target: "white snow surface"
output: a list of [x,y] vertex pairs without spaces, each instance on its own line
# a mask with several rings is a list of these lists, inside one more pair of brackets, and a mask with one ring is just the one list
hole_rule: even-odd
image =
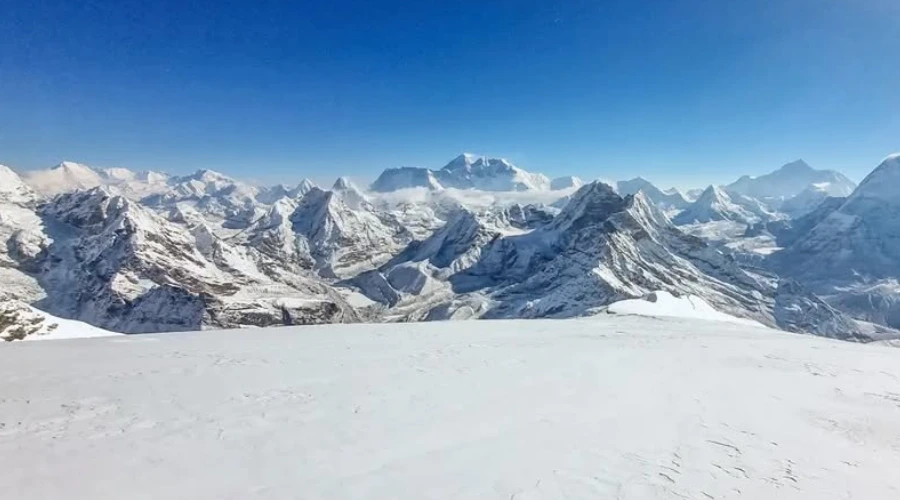
[[665,291],[654,291],[641,298],[635,299],[627,299],[610,304],[606,309],[608,313],[615,314],[657,317],[668,317],[691,318],[712,321],[717,321],[762,327],[763,325],[754,321],[729,315],[718,311],[701,298],[693,295],[677,296]]
[[0,352],[0,375],[5,384],[0,406],[0,454],[5,460],[0,486],[8,499],[283,499],[389,499],[688,498],[891,499],[900,489],[899,351],[709,321],[606,316],[585,320],[494,321],[332,326],[148,335],[6,345]]
[[44,318],[44,323],[48,325],[56,325],[56,327],[46,332],[28,336],[23,340],[54,340],[116,336],[120,336],[124,334],[102,329],[77,320],[71,320],[57,317],[43,311],[31,308],[34,313]]

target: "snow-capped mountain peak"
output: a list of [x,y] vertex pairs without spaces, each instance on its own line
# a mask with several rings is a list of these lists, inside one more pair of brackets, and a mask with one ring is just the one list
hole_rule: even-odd
[[616,189],[619,194],[623,196],[635,194],[641,191],[646,195],[651,202],[665,209],[684,209],[689,203],[679,191],[671,192],[672,193],[663,191],[649,181],[641,177],[638,177],[628,180],[616,182]]
[[4,165],[0,165],[0,203],[29,204],[36,202],[37,197],[36,193],[21,179],[21,177],[8,167]]
[[467,172],[471,171],[473,165],[479,162],[483,162],[484,157],[468,153],[462,153],[447,164],[441,169],[448,172],[454,172],[463,171]]
[[870,281],[880,279],[894,279],[900,275],[900,223],[897,218],[900,213],[900,193],[896,190],[900,182],[900,155],[891,155],[871,172],[848,198],[836,200],[829,212],[822,214],[816,225],[804,234],[788,248],[774,256],[774,266],[788,276],[798,278],[824,286]]
[[300,196],[304,195],[312,189],[318,187],[315,183],[308,179],[304,177],[298,185],[294,188],[295,192],[294,196]]
[[843,190],[849,191],[855,188],[855,184],[839,172],[828,170],[816,170],[802,160],[795,160],[770,173],[756,177],[744,176],[726,187],[728,191],[755,198],[778,208],[783,201],[798,195],[811,185],[815,184],[828,183],[836,193]]
[[102,175],[97,171],[86,165],[69,161],[64,161],[50,169],[46,170],[26,172],[23,177],[33,189],[43,195],[49,196],[76,189],[88,189],[105,184]]
[[477,189],[487,191],[535,191],[548,190],[551,186],[548,178],[541,174],[531,173],[517,167],[507,160],[502,158],[476,157],[468,153],[460,156],[436,173],[437,180],[445,187],[453,187],[461,189]]
[[320,272],[330,277],[351,275],[377,266],[388,260],[410,241],[411,237],[405,229],[389,217],[369,211],[366,207],[354,208],[347,203],[347,195],[355,191],[325,191],[315,187],[303,197],[290,217],[294,232],[305,237]]
[[851,196],[851,198],[863,198],[880,199],[893,202],[900,202],[900,192],[898,192],[898,186],[900,186],[900,153],[888,156],[884,159],[875,170],[870,173],[862,182]]
[[507,159],[485,157],[464,153],[455,158],[439,170],[411,167],[402,167],[385,170],[371,186],[373,191],[385,192],[408,188],[421,187],[436,190],[443,188],[470,189],[489,191],[545,191],[551,188],[551,181],[542,174],[528,172],[516,166]]
[[732,193],[720,186],[710,184],[699,197],[682,212],[672,220],[679,225],[711,222],[716,221],[730,221],[745,224],[751,224],[761,221],[768,221],[777,219],[779,215],[769,211],[760,201],[736,193]]
[[598,181],[594,181],[581,187],[572,197],[560,213],[551,223],[549,227],[556,230],[564,230],[574,226],[580,227],[585,225],[601,223],[611,214],[622,210],[625,206],[625,200],[615,192],[611,186]]
[[368,196],[359,188],[346,177],[339,177],[332,186],[332,191],[349,207],[355,210],[368,210],[372,208]]
[[332,190],[337,191],[351,190],[356,191],[361,191],[349,178],[343,176],[336,179],[332,187]]

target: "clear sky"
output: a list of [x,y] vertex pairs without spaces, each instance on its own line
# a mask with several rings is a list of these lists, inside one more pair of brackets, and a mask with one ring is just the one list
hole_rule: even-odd
[[384,167],[404,165],[439,167],[463,151],[506,157],[522,167],[549,174],[620,179],[640,174],[662,185],[688,186],[729,181],[743,174],[762,174],[800,156],[816,167],[839,169],[859,181],[881,158],[900,148],[900,0],[558,0],[454,1],[336,0],[315,1],[143,0],[0,0],[0,162],[22,169],[45,168],[66,158],[94,165],[186,172],[209,167],[239,177],[278,182],[345,175],[372,180]]

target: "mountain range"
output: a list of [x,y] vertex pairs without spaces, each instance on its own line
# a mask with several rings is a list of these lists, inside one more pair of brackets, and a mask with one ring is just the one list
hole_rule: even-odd
[[[29,305],[54,316],[124,333],[316,323],[494,318],[568,318],[602,313],[612,303],[660,292],[699,297],[721,312],[788,330],[851,340],[870,340],[894,336],[896,303],[888,292],[899,277],[896,217],[900,199],[883,186],[896,182],[897,156],[888,159],[857,188],[843,176],[794,162],[764,177],[743,177],[729,186],[711,186],[695,197],[673,190],[662,191],[641,177],[611,185],[568,177],[554,179],[516,167],[506,160],[462,154],[439,170],[405,167],[385,170],[367,190],[341,177],[327,190],[305,180],[294,186],[255,186],[207,169],[180,176],[123,169],[97,169],[71,162],[20,176],[7,167],[0,167],[0,277],[6,284],[0,299]],[[720,242],[694,236],[724,223],[758,229]],[[746,242],[771,242],[792,240],[787,249],[761,251]],[[882,307],[859,307],[876,286]]]

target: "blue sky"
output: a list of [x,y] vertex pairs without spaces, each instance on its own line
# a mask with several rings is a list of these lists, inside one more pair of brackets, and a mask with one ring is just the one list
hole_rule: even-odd
[[900,149],[900,29],[900,3],[895,0],[802,0],[488,1],[418,2],[334,0],[324,2],[92,0],[88,2],[0,0],[0,162],[22,169],[41,168],[69,159],[95,165],[187,172],[203,167],[262,181],[294,181],[306,176],[324,180],[340,173],[371,180],[385,167],[404,165],[440,167],[461,151],[506,157],[530,171],[617,179],[642,175],[662,185],[688,186],[729,181],[744,173],[762,174],[800,156],[816,167],[840,169],[858,181],[885,155]]

